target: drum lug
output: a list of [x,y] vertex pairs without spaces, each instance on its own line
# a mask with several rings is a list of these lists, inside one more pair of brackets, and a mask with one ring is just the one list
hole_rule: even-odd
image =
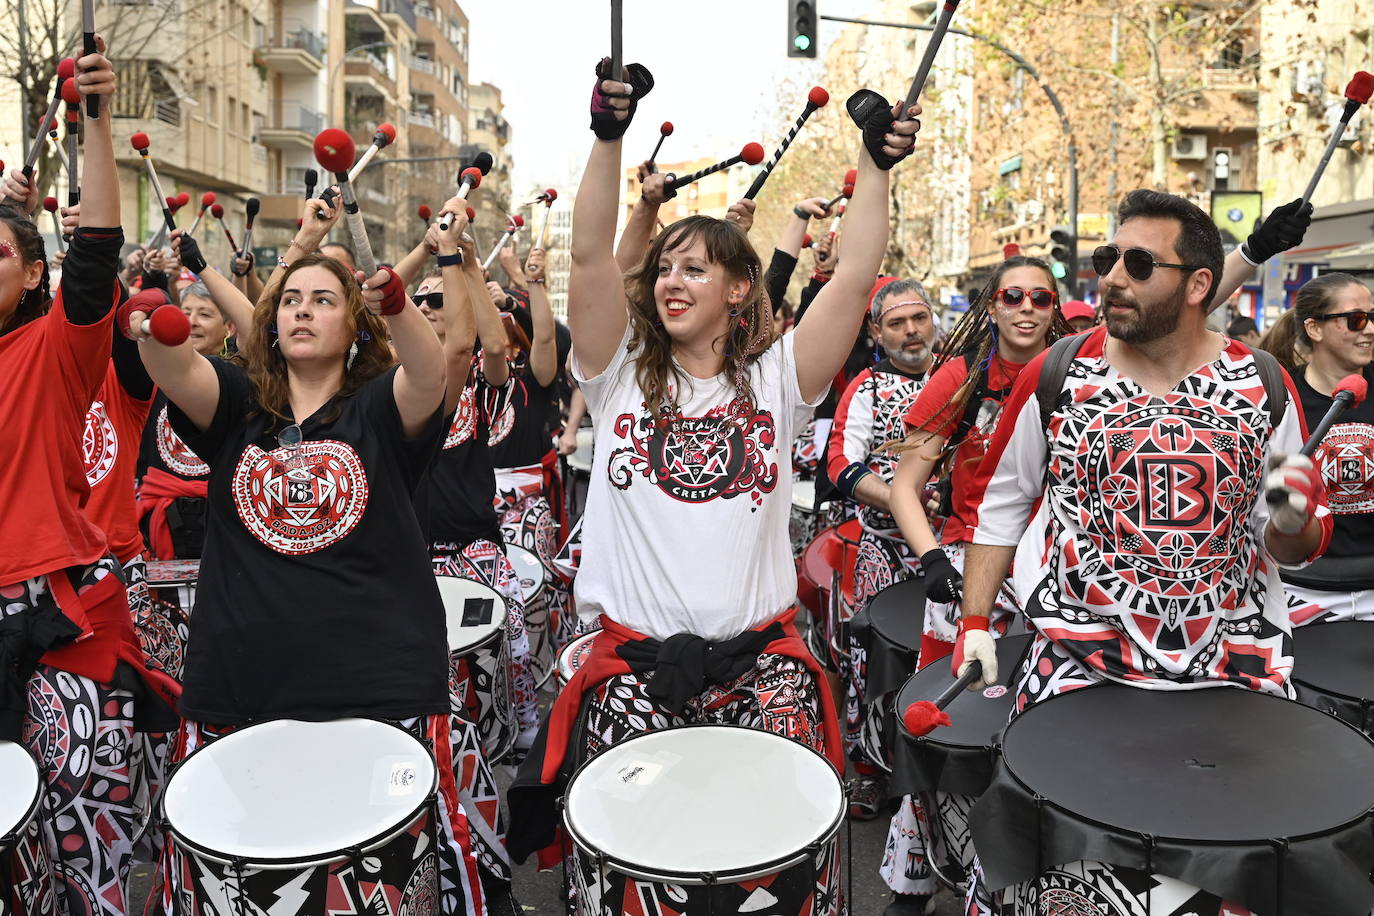
[[361,861],[364,855],[364,852],[361,846],[353,846],[344,851],[350,863],[357,863]]
[[1284,902],[1284,872],[1289,843],[1287,837],[1279,837],[1269,840],[1275,852],[1275,899],[1274,910],[1275,916],[1284,916],[1285,909]]

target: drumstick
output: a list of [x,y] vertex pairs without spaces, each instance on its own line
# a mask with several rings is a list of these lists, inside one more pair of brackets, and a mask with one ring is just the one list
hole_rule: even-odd
[[516,214],[509,217],[507,227],[493,247],[482,265],[482,271],[487,271],[501,250],[513,237],[524,224],[523,216]]
[[[97,44],[95,38],[95,27],[94,0],[82,0],[83,46],[84,57],[97,53]],[[99,119],[100,113],[99,96],[93,95],[87,99],[86,114],[88,119],[94,120]]]
[[1359,70],[1346,87],[1345,94],[1346,100],[1342,114],[1331,136],[1321,159],[1302,196],[1302,203],[1309,202],[1336,148],[1356,111],[1369,101],[1374,91],[1374,74]]
[[915,77],[904,102],[903,116],[911,106],[915,105],[933,66],[935,57],[944,39],[959,2],[959,0],[945,0],[942,11],[927,45]]
[[623,44],[623,0],[611,0],[610,4],[611,12],[611,33],[610,80],[622,80]]
[[59,207],[58,201],[55,196],[46,196],[43,202],[43,208],[50,213],[54,226],[56,241],[56,246],[59,253],[65,251],[62,232],[61,221],[57,211]]
[[1309,437],[1300,450],[1300,454],[1309,457],[1313,455],[1330,428],[1343,412],[1363,403],[1367,395],[1368,386],[1363,376],[1359,374],[1351,374],[1340,381],[1333,391],[1333,403],[1321,420],[1313,429]]
[[913,736],[920,737],[930,733],[937,727],[951,725],[951,720],[945,710],[954,699],[982,676],[982,663],[974,658],[965,672],[943,691],[934,701],[920,700],[910,705],[903,714],[903,725]]
[[188,236],[193,236],[209,208],[217,202],[217,194],[211,190],[202,195],[200,209],[190,228],[184,234]]
[[540,196],[545,205],[538,232],[535,237],[533,248],[543,249],[547,226],[549,221],[552,205],[557,199],[557,190],[548,187]]
[[341,129],[328,128],[316,136],[314,143],[314,151],[317,161],[326,172],[333,172],[344,208],[344,217],[353,247],[358,268],[369,278],[377,272],[376,262],[356,198],[349,177],[349,170],[354,160],[356,148],[351,136]]
[[763,147],[754,141],[744,145],[738,154],[690,174],[682,177],[670,176],[665,183],[665,188],[671,192],[716,172],[730,167],[740,162],[745,162],[751,165],[756,165],[763,161],[764,155]]
[[660,135],[651,155],[647,161],[647,170],[651,175],[657,172],[655,161],[665,139],[675,131],[672,122],[666,121],[660,125]]
[[349,181],[354,182],[378,151],[390,145],[395,140],[396,132],[395,127],[388,123],[384,123],[379,125],[368,148],[348,172]]
[[815,86],[809,91],[807,101],[803,111],[776,151],[760,172],[743,196],[748,199],[754,199],[783,155],[813,112],[827,104],[829,99],[828,93],[823,87]]

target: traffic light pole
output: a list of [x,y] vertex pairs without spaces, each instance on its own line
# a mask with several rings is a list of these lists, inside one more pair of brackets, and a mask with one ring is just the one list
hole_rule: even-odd
[[[1078,154],[1074,132],[1065,110],[1057,95],[1033,65],[1018,53],[988,36],[950,25],[947,31],[987,44],[1009,58],[1033,78],[1046,95],[1057,115],[1067,144],[1069,176],[1068,224],[1071,228],[1073,263],[1068,285],[1070,293],[1076,299],[1079,295],[1078,268],[1078,224],[1079,190]],[[936,27],[932,25],[888,22],[828,15],[820,15],[820,19],[826,21],[934,32]]]

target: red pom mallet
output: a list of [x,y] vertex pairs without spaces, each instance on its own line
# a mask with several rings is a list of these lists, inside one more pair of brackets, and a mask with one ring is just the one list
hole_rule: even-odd
[[[470,167],[465,169],[460,173],[457,197],[465,200],[471,190],[480,186],[483,174],[479,167]],[[451,225],[452,219],[450,214],[446,213],[440,217],[439,226],[441,230],[447,231]]]
[[213,192],[205,192],[201,198],[201,205],[197,215],[191,226],[185,234],[189,236],[194,234],[201,222],[207,211],[217,201],[217,195]]
[[848,199],[852,197],[853,191],[857,178],[857,169],[850,169],[846,174],[844,180],[841,193],[828,201],[826,206],[828,210],[833,207],[842,199]]
[[465,214],[467,217],[470,225],[475,222],[476,212],[474,208],[468,205],[465,209]]
[[54,227],[54,231],[56,239],[57,250],[61,252],[65,251],[60,217],[58,213],[59,202],[55,196],[49,196],[44,198],[43,203],[43,208],[50,213]]
[[809,233],[804,235],[802,245],[802,249],[808,249],[812,247],[814,243],[812,236]]
[[218,221],[221,226],[232,251],[237,251],[238,247],[230,230],[224,220],[224,207],[216,202],[210,209],[212,217]]
[[973,683],[982,677],[982,664],[975,659],[967,670],[938,696],[934,701],[920,700],[910,705],[903,713],[903,725],[912,736],[920,737],[930,733],[935,727],[951,725],[950,716],[944,711],[953,700]]
[[665,183],[665,189],[673,191],[696,181],[706,176],[730,167],[741,162],[753,165],[760,163],[764,157],[764,150],[762,146],[755,142],[745,144],[737,155],[716,163],[704,169],[683,177],[670,176]]
[[356,150],[354,142],[346,131],[336,128],[328,128],[318,134],[314,142],[314,151],[317,162],[328,172],[332,172],[339,187],[348,228],[357,266],[368,278],[377,272],[376,262],[349,175],[349,170],[354,161]]
[[142,132],[136,132],[130,138],[131,145],[142,157],[156,199],[164,201],[163,212],[165,226],[169,234],[176,226],[172,211],[166,204],[164,195],[153,163],[149,154],[150,140],[147,134]]
[[674,127],[671,121],[664,121],[660,127],[660,135],[658,139],[651,155],[647,161],[649,172],[652,174],[656,172],[655,160],[659,153],[665,139],[674,132]]
[[771,158],[757,176],[744,195],[745,199],[754,199],[779,161],[811,114],[828,103],[830,94],[822,87],[816,86],[809,91],[806,104],[801,114]]
[[[840,223],[845,212],[845,204],[840,204],[836,210],[828,231],[831,238],[835,236],[838,230]],[[853,189],[851,185],[846,185],[842,197],[847,199],[852,195]]]
[[66,106],[66,117],[67,125],[66,144],[68,183],[68,206],[74,206],[80,203],[79,168],[78,161],[78,126],[80,114],[80,94],[77,90],[74,79],[67,79],[62,86],[62,96]]
[[524,218],[517,214],[509,215],[506,229],[495,244],[482,264],[482,268],[485,273],[494,261],[499,253],[524,224]]
[[145,322],[145,328],[152,337],[164,346],[178,346],[188,339],[190,331],[190,321],[180,307],[169,304],[156,308]]
[[353,165],[348,174],[349,182],[355,181],[377,152],[395,142],[396,130],[394,126],[388,123],[379,124],[374,134],[371,145],[365,150],[357,163]]
[[420,220],[427,225],[432,217],[432,210],[428,205],[420,204],[417,210],[417,214]]
[[1309,458],[1313,455],[1330,428],[1345,411],[1363,403],[1368,393],[1367,381],[1362,374],[1351,374],[1342,379],[1333,390],[1333,403],[1313,430],[1299,452]]
[[1336,126],[1320,161],[1301,198],[1303,203],[1307,203],[1311,198],[1334,152],[1356,111],[1370,100],[1371,94],[1374,94],[1374,73],[1359,70],[1346,87],[1345,94],[1346,102],[1339,122]]
[[41,121],[32,145],[26,153],[23,172],[26,179],[31,176],[38,156],[41,150],[41,145],[45,131],[55,131],[57,110],[64,99],[63,93],[65,84],[74,75],[74,61],[68,57],[59,63],[54,83],[54,91],[47,110]]
[[550,216],[553,203],[558,199],[557,189],[547,188],[540,196],[545,205],[538,232],[534,239],[533,248],[543,249],[546,231]]

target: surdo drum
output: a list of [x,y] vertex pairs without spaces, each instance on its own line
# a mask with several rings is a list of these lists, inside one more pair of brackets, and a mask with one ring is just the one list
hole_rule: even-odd
[[526,633],[530,644],[530,661],[536,686],[542,686],[554,670],[556,660],[553,636],[549,624],[549,609],[547,597],[548,573],[535,553],[514,544],[506,546],[506,555],[514,570],[519,581],[522,597]]
[[518,733],[510,674],[510,653],[506,630],[507,607],[499,593],[478,582],[440,575],[437,580],[445,608],[450,664],[450,700],[453,713],[478,727],[488,760],[495,762],[513,747]]
[[1106,684],[1068,692],[1030,707],[1004,730],[1000,765],[972,813],[973,835],[987,888],[1003,889],[1004,911],[1024,916],[1079,912],[1105,916],[1249,916],[1365,916],[1374,904],[1374,887],[1368,878],[1374,865],[1374,742],[1347,723],[1286,699],[1238,687],[1161,691]]
[[1374,733],[1374,621],[1339,621],[1296,628],[1293,633],[1295,667],[1293,677],[1298,700],[1319,710],[1331,713],[1369,734]]
[[179,765],[168,782],[162,804],[170,838],[177,889],[173,911],[181,916],[248,916],[260,913],[367,913],[376,916],[428,916],[439,912],[436,803],[437,770],[426,747],[398,726],[367,719],[344,719],[330,722],[277,720],[245,727],[198,749]]
[[0,740],[0,916],[51,916],[54,912],[54,898],[51,869],[37,816],[42,799],[40,771],[32,756],[21,744]]
[[606,749],[580,767],[571,780],[565,800],[564,824],[573,842],[574,889],[578,914],[718,914],[743,913],[838,916],[842,906],[837,837],[846,806],[840,778],[825,757],[782,736],[739,726],[694,725],[638,735]]
[[599,631],[595,631],[578,637],[569,643],[559,655],[557,670],[557,684],[560,692],[590,655],[592,650],[592,644]]
[[824,525],[824,520],[829,507],[828,502],[816,503],[816,486],[813,480],[793,480],[792,485],[792,508],[789,521],[789,531],[794,557],[799,557],[804,549],[816,536]]

